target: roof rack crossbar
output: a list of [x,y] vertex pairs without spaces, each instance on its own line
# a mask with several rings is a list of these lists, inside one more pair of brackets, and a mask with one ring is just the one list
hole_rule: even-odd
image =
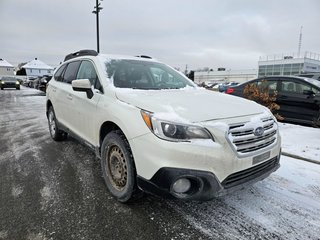
[[152,59],[152,57],[145,55],[137,55],[139,56],[135,56],[138,57],[143,58]]
[[82,50],[72,53],[68,54],[65,58],[64,61],[66,61],[72,59],[76,57],[83,56],[97,56],[98,54],[98,52],[94,50]]

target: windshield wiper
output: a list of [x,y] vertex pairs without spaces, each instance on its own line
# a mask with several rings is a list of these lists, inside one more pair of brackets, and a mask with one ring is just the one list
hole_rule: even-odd
[[143,87],[132,87],[132,89],[143,90],[162,90],[158,88],[157,88]]

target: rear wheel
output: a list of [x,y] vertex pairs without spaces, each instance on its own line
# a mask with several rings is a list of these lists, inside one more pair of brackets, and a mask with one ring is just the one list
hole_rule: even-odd
[[49,131],[51,136],[53,140],[58,141],[64,140],[66,138],[67,134],[61,130],[59,128],[57,124],[57,123],[54,111],[52,106],[50,106],[48,112],[48,119]]
[[136,199],[142,195],[140,191],[138,190],[136,182],[136,171],[133,158],[129,144],[122,132],[118,130],[110,132],[105,138],[102,144],[101,164],[102,168],[103,175],[107,188],[110,192],[118,201],[123,202],[127,202]]

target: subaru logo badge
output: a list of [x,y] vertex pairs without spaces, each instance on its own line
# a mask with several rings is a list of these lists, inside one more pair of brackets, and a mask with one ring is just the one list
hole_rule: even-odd
[[264,128],[263,127],[259,127],[254,130],[254,135],[260,137],[258,136],[262,136],[264,132]]

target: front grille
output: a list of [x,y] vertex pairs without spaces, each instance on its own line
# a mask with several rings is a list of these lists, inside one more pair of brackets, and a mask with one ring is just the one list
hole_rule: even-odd
[[[272,117],[268,118],[261,119],[261,126],[250,122],[245,124],[235,124],[230,126],[228,136],[231,143],[233,147],[238,153],[243,154],[250,153],[267,147],[274,143],[277,139],[277,127]],[[260,135],[255,134],[255,132],[258,127],[263,127],[263,133]]]
[[16,83],[14,82],[5,82],[5,84],[4,85],[8,87],[16,87]]
[[245,170],[234,173],[230,175],[222,182],[222,186],[227,189],[244,183],[256,178],[268,172],[278,165],[279,161],[278,156],[267,161],[255,166]]

